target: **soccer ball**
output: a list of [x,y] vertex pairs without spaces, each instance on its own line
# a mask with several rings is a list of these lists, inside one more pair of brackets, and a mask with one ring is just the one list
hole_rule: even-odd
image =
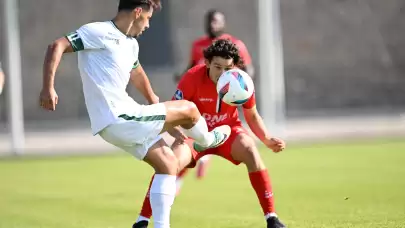
[[242,105],[248,101],[253,94],[254,90],[254,85],[252,80],[250,76],[245,72],[239,69],[233,69],[223,73],[219,78],[217,85],[217,92],[220,100],[229,105],[235,106]]

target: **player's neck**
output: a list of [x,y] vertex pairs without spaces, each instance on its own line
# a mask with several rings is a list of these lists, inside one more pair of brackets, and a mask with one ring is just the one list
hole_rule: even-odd
[[219,32],[214,34],[213,33],[209,33],[208,36],[210,39],[215,40],[213,39],[218,39],[225,33],[223,32]]
[[216,80],[215,82],[211,77],[209,73],[209,68],[206,68],[206,74],[207,78],[215,84],[216,84]]
[[133,21],[127,14],[123,13],[118,13],[116,17],[112,19],[112,21],[116,28],[120,31],[125,35],[128,36],[130,35],[130,31],[132,27]]

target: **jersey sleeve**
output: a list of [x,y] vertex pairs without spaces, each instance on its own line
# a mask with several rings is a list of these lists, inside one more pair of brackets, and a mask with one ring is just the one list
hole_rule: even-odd
[[132,69],[136,69],[139,65],[140,67],[140,63],[139,60],[136,60],[132,68]]
[[69,41],[71,43],[72,47],[75,52],[88,49],[102,49],[104,48],[103,37],[104,37],[101,32],[95,25],[91,24],[81,26],[77,31],[67,34],[66,37]]
[[250,55],[246,46],[241,40],[237,40],[235,43],[237,46],[239,50],[239,53],[244,62],[245,65],[249,65],[252,64],[252,60]]
[[247,102],[243,104],[243,108],[246,109],[250,109],[254,107],[255,107],[256,103],[255,96],[255,91],[253,94]]
[[192,73],[188,72],[181,78],[181,79],[178,84],[177,87],[176,91],[173,97],[172,96],[172,100],[184,100],[193,101],[194,96],[195,92],[196,85],[193,79]]

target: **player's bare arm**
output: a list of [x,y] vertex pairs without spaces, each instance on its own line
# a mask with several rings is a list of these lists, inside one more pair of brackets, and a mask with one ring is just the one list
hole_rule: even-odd
[[254,67],[252,63],[251,56],[246,46],[241,40],[234,41],[237,45],[239,49],[241,56],[243,56],[243,61],[244,63],[242,67],[240,68],[244,71],[250,76],[253,78],[254,78],[255,71]]
[[132,85],[139,91],[141,92],[141,93],[150,104],[154,104],[159,103],[159,98],[154,92],[152,88],[149,80],[143,68],[138,61],[134,67],[131,72],[130,80]]
[[54,111],[58,102],[58,96],[56,92],[54,87],[54,83],[55,75],[63,54],[73,52],[73,48],[72,48],[71,44],[65,36],[56,40],[51,44],[49,45],[47,49],[43,66],[43,87],[40,94],[40,106],[47,110]]
[[285,143],[283,140],[276,138],[272,137],[265,126],[264,122],[262,118],[258,112],[256,108],[256,105],[252,108],[243,110],[246,121],[252,131],[267,147],[273,150],[273,152],[281,152],[285,147]]
[[255,72],[253,64],[246,64],[248,65],[242,64],[239,68],[247,73],[252,79],[254,78],[254,74]]

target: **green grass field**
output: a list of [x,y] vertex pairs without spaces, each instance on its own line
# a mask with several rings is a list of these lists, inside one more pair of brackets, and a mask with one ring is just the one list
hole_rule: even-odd
[[[369,142],[297,146],[292,146],[280,155],[262,150],[262,154],[269,168],[273,183],[278,212],[283,221],[291,228],[401,228],[405,226],[405,140],[389,140]],[[152,170],[145,165],[126,155],[109,156],[0,159],[0,228],[129,228],[137,216]],[[221,159],[215,158],[205,180],[197,181],[194,177],[195,171],[187,178],[182,193],[176,200],[172,213],[172,227],[177,228],[247,228],[256,228],[265,227],[264,219],[244,167],[236,167]]]

